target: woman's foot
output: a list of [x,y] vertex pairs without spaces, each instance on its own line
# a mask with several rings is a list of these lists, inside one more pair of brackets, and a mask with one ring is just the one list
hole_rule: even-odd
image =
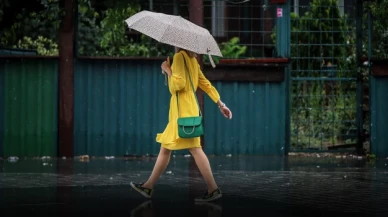
[[195,202],[207,202],[212,201],[218,199],[222,197],[222,193],[221,193],[220,189],[217,188],[217,189],[210,193],[207,190],[205,194],[199,197],[195,198]]
[[152,197],[153,189],[146,188],[142,187],[142,184],[138,184],[131,182],[130,185],[132,188],[141,194],[145,197],[147,198],[151,198]]

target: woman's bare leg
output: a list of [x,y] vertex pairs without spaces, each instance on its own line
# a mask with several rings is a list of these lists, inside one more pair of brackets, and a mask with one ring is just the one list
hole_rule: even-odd
[[218,187],[214,179],[210,165],[209,161],[207,157],[203,151],[202,148],[193,148],[189,150],[192,155],[193,156],[198,167],[201,173],[205,180],[207,185],[208,191],[210,193],[217,189]]
[[169,163],[171,155],[171,150],[166,149],[162,147],[161,148],[155,164],[152,172],[149,178],[142,186],[142,187],[146,188],[153,189],[154,186],[159,178],[167,167]]

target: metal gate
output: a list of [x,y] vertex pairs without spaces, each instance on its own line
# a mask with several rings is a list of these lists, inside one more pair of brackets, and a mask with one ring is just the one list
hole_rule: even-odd
[[291,144],[290,151],[304,151],[308,150],[321,151],[349,148],[353,151],[358,142],[359,126],[357,116],[357,108],[358,90],[356,51],[356,7],[352,0],[314,0],[310,1],[294,0],[291,9],[291,63],[290,67],[291,75],[291,109],[290,113],[291,131]]

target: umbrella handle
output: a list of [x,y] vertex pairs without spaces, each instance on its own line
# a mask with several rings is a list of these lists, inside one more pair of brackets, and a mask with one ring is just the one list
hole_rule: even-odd
[[210,48],[207,48],[207,54],[211,64],[213,68],[215,68],[215,64],[210,53]]
[[208,55],[208,56],[211,64],[214,69],[216,67],[214,62],[209,52]]

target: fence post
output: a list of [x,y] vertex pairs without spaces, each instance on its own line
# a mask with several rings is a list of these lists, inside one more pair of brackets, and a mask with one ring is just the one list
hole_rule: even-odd
[[[277,57],[290,58],[291,54],[291,20],[290,16],[291,12],[291,5],[290,1],[286,1],[288,2],[282,4],[278,4],[277,10],[276,35],[276,49]],[[284,154],[287,155],[289,154],[291,143],[291,108],[290,104],[291,98],[291,83],[290,66],[284,67],[285,78],[284,82],[285,88],[285,100],[284,104],[285,114],[286,119],[285,122],[285,141]]]
[[58,142],[58,155],[61,157],[65,156],[68,157],[73,157],[74,153],[73,140],[73,122],[74,124],[73,99],[74,92],[73,85],[74,79],[73,75],[74,67],[73,62],[74,56],[74,52],[73,48],[74,44],[74,14],[73,10],[74,6],[73,0],[60,0],[61,8],[65,9],[65,15],[62,21],[60,29],[59,42],[59,105],[58,134],[59,135]]
[[357,0],[356,9],[356,60],[358,65],[357,76],[357,87],[356,100],[356,104],[357,120],[356,118],[357,126],[357,143],[356,148],[358,154],[362,154],[363,150],[363,142],[364,138],[363,133],[363,102],[362,104],[363,98],[363,78],[361,70],[362,66],[362,62],[360,61],[362,54],[363,26],[362,28],[363,4],[363,0]]

